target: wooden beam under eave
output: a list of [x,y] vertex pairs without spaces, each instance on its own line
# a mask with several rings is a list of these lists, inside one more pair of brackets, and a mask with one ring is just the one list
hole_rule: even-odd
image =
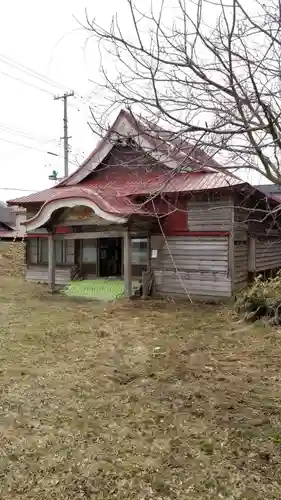
[[55,242],[53,234],[48,235],[48,284],[50,292],[54,293],[53,292],[55,288]]
[[[110,230],[106,231],[86,232],[68,233],[56,234],[56,237],[62,238],[66,240],[70,240],[75,239],[73,240],[84,239],[90,239],[109,238],[113,237],[114,238],[123,237],[126,230],[125,228],[118,231]],[[130,231],[131,237],[147,237],[147,231]]]
[[76,240],[81,239],[89,239],[108,238],[112,237],[114,238],[119,237],[123,237],[124,233],[124,230],[120,231],[112,231],[108,230],[108,231],[86,232],[69,233],[65,234],[61,234],[57,235],[57,236],[66,240],[72,239]]
[[132,249],[131,240],[130,236],[129,231],[125,231],[123,238],[123,251],[124,273],[124,293],[125,297],[130,298],[132,295]]

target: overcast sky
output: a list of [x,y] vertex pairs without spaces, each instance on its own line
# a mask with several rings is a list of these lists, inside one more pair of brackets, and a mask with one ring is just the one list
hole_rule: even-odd
[[[89,34],[79,23],[85,22],[85,9],[104,26],[109,26],[111,17],[118,11],[118,17],[126,28],[126,16],[127,8],[124,0],[50,0],[46,2],[35,0],[9,0],[0,4],[0,153],[1,162],[0,199],[6,200],[24,195],[29,193],[21,190],[41,190],[54,184],[48,178],[54,168],[59,172],[59,176],[63,176],[63,143],[60,139],[63,134],[63,101],[55,101],[53,96],[72,88],[76,93],[76,98],[69,98],[69,132],[71,136],[70,173],[77,167],[80,161],[93,150],[97,140],[86,123],[89,118],[89,97],[95,86],[90,80],[97,80],[99,76],[99,52],[93,40],[87,41]],[[59,84],[57,87],[50,84],[49,79]],[[56,157],[46,152],[50,152],[61,155]],[[142,1],[143,8],[147,0]],[[98,101],[96,94],[93,101]]]
[[[0,199],[5,200],[23,195],[25,191],[16,191],[16,189],[40,190],[53,184],[48,180],[48,176],[54,168],[63,174],[63,145],[59,138],[63,135],[63,101],[54,101],[53,95],[72,88],[87,101],[93,87],[88,78],[94,79],[98,70],[97,54],[92,46],[89,51],[85,49],[87,34],[79,25],[76,19],[85,20],[85,8],[89,8],[91,15],[96,15],[102,20],[110,17],[115,11],[118,2],[118,11],[122,10],[123,0],[104,0],[100,3],[89,0],[50,0],[46,2],[35,0],[11,0],[0,4],[0,148],[1,168]],[[70,98],[69,103],[69,132],[72,137],[70,143],[72,150],[70,158],[76,164],[94,148],[96,139],[87,125],[88,106],[78,98]],[[34,77],[26,71],[26,67],[42,74],[61,84],[60,88],[53,87],[39,78]],[[60,158],[48,155],[47,150],[59,154]],[[75,165],[70,165],[70,172],[74,169]]]

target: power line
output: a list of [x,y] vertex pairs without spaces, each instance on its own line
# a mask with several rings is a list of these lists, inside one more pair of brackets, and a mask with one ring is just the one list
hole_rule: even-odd
[[[26,74],[32,78],[36,78],[40,80],[48,85],[61,89],[62,85],[57,83],[53,80],[47,77],[36,71],[24,66],[20,63],[14,62],[9,62],[2,59],[9,59],[4,56],[0,56],[0,61],[13,67],[20,71],[22,71]],[[53,96],[54,96],[54,93],[35,84],[27,81],[19,77],[10,74],[0,69],[0,73],[8,77],[20,82],[24,84]],[[78,98],[83,105],[89,105],[88,100],[84,98],[84,97],[75,90],[75,98],[79,97]],[[74,104],[70,103],[70,106],[78,111],[82,111]],[[90,117],[90,113],[88,116]]]
[[[18,142],[9,140],[2,137],[0,137],[0,141],[6,142],[12,144],[14,144],[18,146],[33,150],[39,151],[39,152],[47,154],[48,152],[45,150],[40,149],[33,146],[26,145]],[[68,162],[77,167],[77,164],[70,160]]]
[[47,83],[51,86],[61,90],[61,89],[66,88],[65,86],[38,72],[26,66],[21,63],[6,56],[2,54],[0,54],[0,59],[3,63],[15,68],[18,70],[22,71],[29,75],[37,78],[45,83]]
[[0,141],[3,141],[8,143],[17,145],[25,148],[39,151],[44,153],[48,153],[47,152],[41,149],[37,148],[33,146],[26,145],[18,142],[9,140],[2,137],[0,137]]
[[58,140],[54,138],[40,137],[33,136],[23,130],[16,127],[10,126],[9,124],[1,123],[0,124],[0,128],[4,130],[4,131],[8,133],[10,132],[14,134],[14,135],[18,135],[38,142],[47,143],[53,143],[56,145],[60,144]]
[[[60,90],[65,89],[70,89],[70,87],[66,85],[62,84],[51,78],[19,62],[4,55],[5,54],[0,54],[0,60],[3,63],[8,65],[16,69],[25,73],[29,76],[36,78],[47,84]],[[88,105],[88,100],[83,97],[78,91],[74,89],[75,93],[81,101]],[[44,92],[46,90],[40,89]],[[7,76],[11,76],[8,73]]]
[[17,188],[11,187],[13,188],[7,187],[0,187],[0,191],[3,190],[15,191],[28,192],[32,192],[41,191],[37,189],[27,189]]
[[[60,83],[53,79],[13,59],[3,54],[0,54],[0,60],[3,63],[8,65],[16,69],[25,73],[29,76],[36,78],[49,85],[60,90],[65,89],[70,89],[70,87],[61,83]],[[75,93],[79,100],[85,104],[89,104],[89,100],[84,97],[74,88]],[[13,78],[18,79],[6,73],[2,72],[4,74]],[[45,92],[50,93],[44,89],[40,89]],[[24,84],[28,82],[23,81]]]
[[[5,133],[11,133],[22,137],[27,138],[36,142],[46,144],[53,144],[53,145],[58,147],[60,145],[61,141],[54,138],[41,137],[37,137],[32,135],[29,133],[27,133],[23,130],[5,123],[0,123],[0,128],[1,130],[2,128]],[[69,152],[70,152],[74,155],[84,155],[84,151],[83,151],[79,148],[72,150],[72,148],[69,148]]]
[[39,85],[32,84],[31,82],[27,82],[24,80],[18,77],[16,77],[13,75],[11,75],[1,70],[0,69],[0,73],[8,77],[32,87],[36,89],[44,92],[48,94],[53,96],[54,94],[51,92],[38,86]]
[[[54,96],[54,93],[35,84],[22,79],[22,78],[9,74],[1,70],[0,69],[0,73],[6,76],[22,83],[35,89],[46,93],[49,95]],[[77,111],[81,111],[75,104],[71,103],[68,105],[73,108],[77,110]],[[83,100],[82,104],[87,105],[87,101],[81,96],[80,97],[81,102]],[[90,113],[89,116],[90,118]]]
[[[19,62],[8,57],[3,54],[0,54],[0,61],[5,64],[15,69],[24,73],[29,77],[37,79],[48,85],[55,88],[62,89],[63,85],[48,77],[26,66]],[[38,86],[37,84],[29,82],[17,76],[15,76],[0,70],[1,74],[48,94],[53,95],[51,91]],[[33,147],[14,141],[10,141],[6,139],[0,137],[0,140],[23,147],[30,149],[36,150],[42,152],[46,152],[38,148]],[[30,139],[35,141],[44,143],[53,141],[49,141],[32,137],[23,132],[16,132],[16,134]],[[64,159],[65,157],[65,170],[67,173],[67,165],[69,148],[67,143],[65,142]],[[88,101],[84,97],[77,93],[80,101],[84,104],[88,104]],[[64,114],[64,118],[65,126],[67,126],[66,98],[64,106],[65,109]],[[70,106],[80,111],[80,110],[77,106],[70,104]],[[65,141],[67,136],[66,132],[64,130],[64,135]],[[64,98],[69,93],[64,93]],[[73,162],[69,162],[76,166],[78,166]],[[64,88],[68,88],[65,85]],[[12,131],[9,128],[8,131]],[[80,153],[77,151],[77,155]],[[73,92],[70,94],[73,95]]]

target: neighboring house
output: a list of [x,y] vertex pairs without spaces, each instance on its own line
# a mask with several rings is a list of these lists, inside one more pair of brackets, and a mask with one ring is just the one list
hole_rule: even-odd
[[269,184],[254,186],[261,191],[267,196],[277,197],[281,202],[281,186],[271,183],[273,184]]
[[51,290],[55,284],[63,284],[74,278],[124,277],[126,295],[131,296],[132,278],[141,278],[143,271],[154,272],[155,293],[166,295],[189,295],[200,298],[229,298],[256,273],[281,267],[281,244],[278,220],[269,215],[270,208],[276,207],[279,203],[225,170],[200,149],[180,141],[174,135],[123,110],[94,151],[74,173],[53,188],[10,201],[9,205],[18,205],[27,209],[27,227],[26,280],[48,282]]
[[25,216],[26,211],[24,208],[18,207],[11,207],[7,206],[5,202],[0,202],[0,240],[11,240],[19,238],[23,238],[25,233],[25,228],[22,223],[25,221],[26,215]]

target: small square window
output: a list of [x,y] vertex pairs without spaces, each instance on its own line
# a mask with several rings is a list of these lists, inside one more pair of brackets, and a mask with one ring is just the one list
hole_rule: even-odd
[[132,264],[135,265],[146,265],[148,262],[148,242],[147,238],[144,238],[140,239],[132,239]]

